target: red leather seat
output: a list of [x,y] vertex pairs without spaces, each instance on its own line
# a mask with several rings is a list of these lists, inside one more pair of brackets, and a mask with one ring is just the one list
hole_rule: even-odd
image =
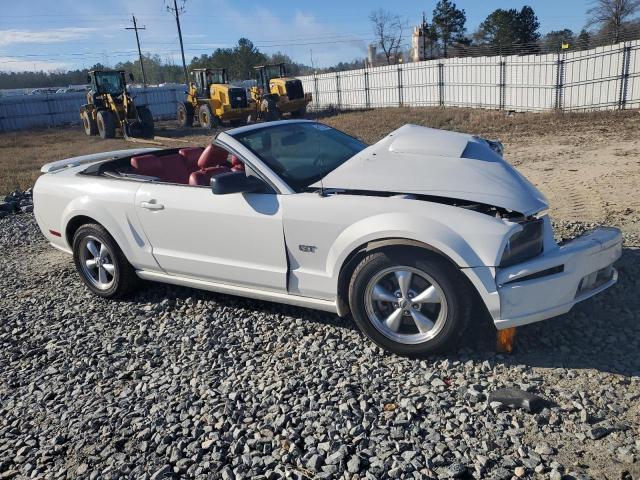
[[198,167],[201,169],[218,166],[226,166],[228,153],[225,149],[211,144],[204,149],[197,162]]
[[158,157],[152,154],[147,154],[145,155],[132,157],[130,164],[137,174],[162,178],[164,172],[162,163]]
[[244,163],[235,155],[233,153],[230,157],[231,169],[232,171],[237,172],[243,172],[245,171],[245,167]]
[[231,170],[225,166],[215,166],[200,170],[192,173],[189,178],[189,185],[196,186],[209,186],[211,182],[211,178],[222,173],[228,172]]
[[227,161],[228,152],[223,148],[213,145],[208,145],[198,159],[197,166],[201,169],[192,173],[189,178],[189,185],[200,186],[209,186],[212,177],[221,173],[230,171]]
[[152,154],[148,154],[131,158],[131,165],[136,172],[140,174],[158,177],[163,182],[182,184],[188,184],[189,178],[191,171],[186,167],[185,160],[180,154],[172,154],[161,156],[157,156]]
[[193,172],[198,169],[197,163],[204,150],[204,147],[187,147],[179,150],[179,154],[185,159],[185,166]]

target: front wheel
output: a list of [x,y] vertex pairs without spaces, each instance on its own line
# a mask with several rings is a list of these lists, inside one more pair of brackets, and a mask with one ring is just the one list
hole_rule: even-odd
[[205,104],[200,106],[199,111],[199,122],[202,127],[209,129],[213,129],[219,127],[219,119],[213,114],[209,105]]
[[99,134],[102,139],[115,138],[115,124],[114,119],[112,113],[108,110],[100,110],[97,114],[97,125]]
[[413,249],[391,249],[367,255],[355,269],[349,287],[349,303],[355,321],[361,330],[378,345],[392,352],[404,355],[421,355],[453,348],[462,336],[469,321],[472,302],[467,286],[458,269],[447,261],[431,254],[425,254]]
[[101,226],[97,224],[85,224],[76,231],[73,240],[73,255],[76,268],[86,286],[96,295],[106,298],[114,298],[121,297],[131,292],[137,284],[138,277],[111,235]]
[[86,110],[81,113],[81,119],[83,124],[83,128],[87,136],[93,136],[98,133],[98,129],[97,125],[96,120],[91,117],[89,113]]

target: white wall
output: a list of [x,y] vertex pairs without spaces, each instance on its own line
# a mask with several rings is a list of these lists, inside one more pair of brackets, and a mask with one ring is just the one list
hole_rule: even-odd
[[[47,126],[55,126],[80,123],[79,110],[81,105],[86,104],[86,93],[73,92],[47,95],[40,94],[34,95],[9,96],[0,98],[0,132]],[[130,88],[131,93],[137,105],[148,105],[155,119],[176,118],[177,103],[185,99],[184,86],[175,85],[166,87]]]
[[[582,110],[620,107],[623,99],[625,108],[640,106],[640,41],[633,41],[589,50],[559,54],[455,58],[435,60],[299,77],[306,91],[315,95],[311,107],[321,109],[331,106],[344,109],[397,106],[452,106],[500,109],[519,111],[544,111],[559,108],[565,110]],[[623,62],[629,62],[626,70]]]

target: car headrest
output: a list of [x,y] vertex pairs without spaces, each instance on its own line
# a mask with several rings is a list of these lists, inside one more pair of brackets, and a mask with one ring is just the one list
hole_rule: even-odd
[[163,166],[161,160],[157,156],[150,154],[145,155],[132,157],[130,162],[132,167],[140,174],[144,175],[155,176],[161,176],[163,172]]
[[186,160],[186,166],[195,168],[200,157],[204,150],[204,148],[200,147],[186,147],[188,148],[183,148],[179,150],[179,154]]
[[230,157],[231,168],[237,170],[244,170],[244,164],[236,155],[232,154]]
[[217,166],[223,165],[226,163],[228,152],[222,148],[211,144],[212,145],[207,146],[200,156],[198,160],[197,165],[200,169]]

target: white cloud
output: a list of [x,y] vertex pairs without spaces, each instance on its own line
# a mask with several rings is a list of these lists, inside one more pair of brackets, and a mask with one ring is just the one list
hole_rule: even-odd
[[61,28],[38,31],[14,29],[4,30],[0,30],[0,47],[16,44],[33,43],[39,43],[43,44],[64,42],[88,38],[98,28],[80,27],[69,27],[67,28]]
[[31,60],[5,56],[0,56],[0,71],[12,71],[16,72],[23,71],[44,71],[63,70],[67,70],[71,67],[71,63],[36,60]]

